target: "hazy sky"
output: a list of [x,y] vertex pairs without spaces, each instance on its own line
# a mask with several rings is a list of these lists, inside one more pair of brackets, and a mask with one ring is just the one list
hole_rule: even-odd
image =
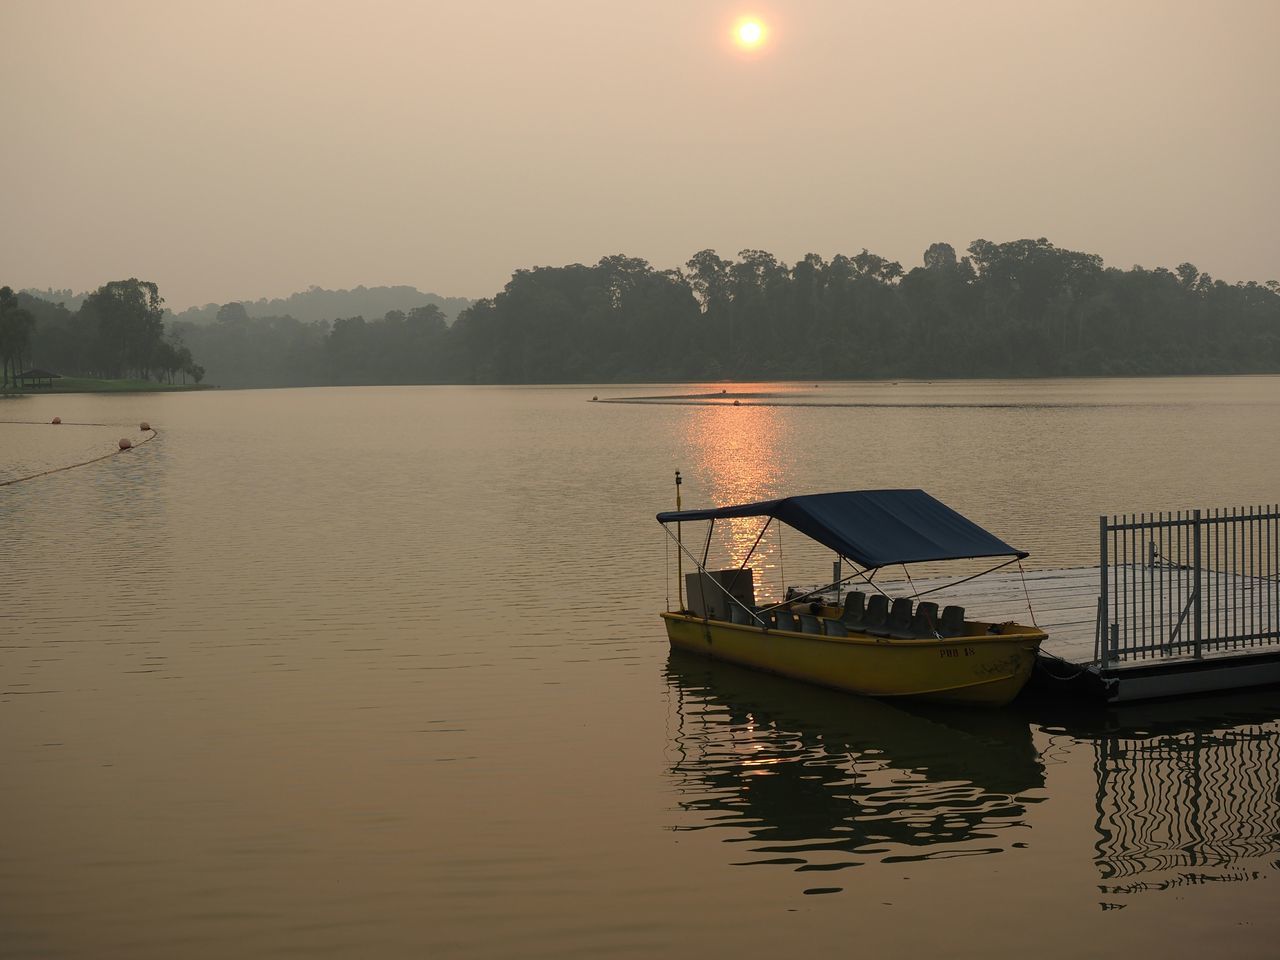
[[[303,288],[406,283],[446,295],[490,296],[520,267],[593,261],[617,252],[676,267],[699,249],[765,248],[784,260],[868,249],[913,266],[929,243],[1046,236],[1058,245],[1102,254],[1113,266],[1194,264],[1225,279],[1280,279],[1280,2],[937,2],[610,0],[279,2],[0,2],[0,115],[3,119],[0,284],[85,289],[129,275],[157,281],[170,306],[284,295]],[[734,20],[753,11],[768,27],[765,49],[747,56],[729,42]]]

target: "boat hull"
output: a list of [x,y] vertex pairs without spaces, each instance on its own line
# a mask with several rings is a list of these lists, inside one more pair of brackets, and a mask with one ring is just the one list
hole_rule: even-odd
[[668,612],[663,614],[671,647],[853,693],[878,697],[909,697],[939,701],[1000,706],[1012,700],[1031,676],[1038,649],[1045,636],[1042,631],[1018,625],[1003,626],[1001,633],[940,639],[891,639],[859,634],[842,637],[760,628]]

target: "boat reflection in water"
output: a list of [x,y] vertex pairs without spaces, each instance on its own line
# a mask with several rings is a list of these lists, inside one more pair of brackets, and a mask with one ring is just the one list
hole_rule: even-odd
[[[1021,845],[1016,827],[1022,826],[1027,805],[1042,799],[1043,771],[1026,721],[1007,711],[968,711],[898,705],[813,687],[673,650],[666,666],[674,713],[669,751],[670,771],[681,795],[680,808],[694,815],[676,830],[726,830],[725,841],[745,844],[739,864],[781,864],[800,871],[834,871],[853,866],[995,853]],[[808,892],[833,892],[839,888],[825,883]]]
[[1098,713],[1079,713],[1043,725],[1092,744],[1097,782],[1095,859],[1102,893],[1111,897],[1216,882],[1247,881],[1275,874],[1280,846],[1280,691],[1272,689],[1176,703],[1161,701]]
[[[685,816],[675,830],[723,830],[725,842],[744,845],[737,865],[775,864],[803,872],[837,871],[847,867],[995,853],[1025,845],[1028,807],[1044,799],[1045,773],[1031,731],[1074,742],[1060,762],[1093,764],[1095,795],[1057,797],[1094,821],[1093,857],[1104,910],[1122,907],[1130,896],[1200,884],[1245,881],[1275,876],[1280,862],[1280,690],[1262,690],[1178,703],[1160,701],[1105,710],[1049,707],[986,711],[893,703],[826,690],[672,650],[665,673],[673,695],[669,763]],[[831,875],[806,892],[839,891]]]

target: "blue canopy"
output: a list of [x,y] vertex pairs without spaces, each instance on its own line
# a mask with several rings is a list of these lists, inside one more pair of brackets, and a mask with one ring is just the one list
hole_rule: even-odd
[[838,492],[798,496],[721,508],[664,512],[656,516],[660,523],[766,516],[775,518],[867,569],[893,564],[1000,556],[1027,557],[1027,552],[1017,550],[919,489]]

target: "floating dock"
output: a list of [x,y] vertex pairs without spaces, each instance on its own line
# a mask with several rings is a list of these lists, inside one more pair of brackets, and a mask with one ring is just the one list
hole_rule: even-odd
[[[839,605],[841,590],[877,590],[899,601],[927,596],[937,604],[964,607],[974,622],[1034,624],[1048,635],[1040,648],[1031,689],[1116,702],[1215,692],[1280,683],[1280,508],[1274,505],[1099,517],[1098,565],[1023,573],[1020,560],[1027,556],[954,514],[987,541],[937,543],[928,510],[907,511],[915,528],[881,506],[841,517],[829,504],[829,497],[860,497],[875,506],[875,498],[914,496],[947,511],[921,491],[865,491],[856,493],[789,498],[757,504],[659,515],[660,522],[727,518],[762,515],[780,519],[837,552],[831,584],[801,592],[798,597],[821,596]],[[965,578],[911,578],[906,566],[945,559],[1010,558],[1015,558]],[[888,554],[868,548],[884,515],[894,516],[901,529]],[[875,582],[875,574],[902,565],[903,580]],[[832,516],[851,521],[838,530],[829,525]],[[844,576],[845,563],[852,565],[854,574]],[[741,565],[745,569],[755,544]]]
[[[1280,509],[1273,505],[1099,517],[1099,565],[1028,573],[1000,571],[938,591],[934,598],[963,605],[985,621],[1034,619],[1049,637],[1042,645],[1031,693],[1058,692],[1117,702],[1213,692],[1280,683]],[[945,580],[912,583],[914,594],[944,586]]]
[[[1043,643],[1030,695],[1039,690],[1111,701],[1149,699],[1280,683],[1280,644],[1247,634],[1233,636],[1228,644],[1203,645],[1198,658],[1188,643],[1174,643],[1126,657],[1103,658],[1098,612],[1101,567],[1070,567],[1063,570],[1028,571],[1025,581],[1015,572],[997,572],[944,590],[930,598],[963,605],[973,616],[994,622],[1010,620],[1026,623],[1028,595],[1039,627],[1049,636]],[[1219,585],[1214,574],[1206,580],[1236,601],[1230,609],[1214,608],[1225,621],[1243,623],[1257,611],[1258,581]],[[1162,598],[1167,613],[1175,594],[1167,590],[1163,595],[1147,596],[1147,603],[1160,612]],[[914,587],[921,591],[937,588],[947,580],[915,580]],[[906,584],[883,584],[891,594]]]

